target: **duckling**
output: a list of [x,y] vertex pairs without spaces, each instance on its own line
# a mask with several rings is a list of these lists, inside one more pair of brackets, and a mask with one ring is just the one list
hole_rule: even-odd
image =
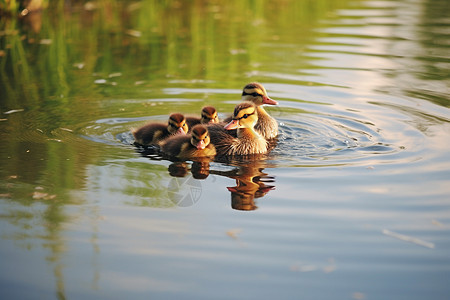
[[180,134],[185,135],[188,131],[188,126],[186,123],[185,117],[182,114],[176,113],[170,115],[168,122],[168,124],[158,123],[150,123],[143,126],[137,129],[132,131],[136,143],[145,146],[152,144],[157,145],[162,141],[167,138],[173,135]]
[[193,125],[202,124],[219,123],[219,120],[217,112],[215,108],[211,106],[206,106],[202,108],[201,113],[201,118],[193,117],[186,117],[186,123],[188,124],[189,128],[193,128],[195,126]]
[[[244,102],[235,107],[231,122],[223,127],[218,124],[214,124],[207,126],[211,136],[211,141],[214,145],[218,154],[223,155],[239,155],[262,154],[267,153],[268,149],[268,143],[264,137],[255,131],[254,127],[258,120],[257,108],[256,105],[251,102]],[[226,131],[237,129],[237,138],[227,133]]]
[[205,125],[197,124],[192,129],[191,134],[182,136],[180,135],[173,136],[164,141],[161,146],[163,153],[169,156],[185,159],[203,157],[211,157],[216,155],[216,150],[213,144],[210,143],[210,138],[208,130]]
[[249,101],[253,102],[256,106],[258,115],[258,121],[255,126],[255,130],[262,135],[265,139],[271,139],[275,138],[278,134],[278,124],[276,120],[267,113],[263,107],[263,104],[278,105],[278,102],[273,100],[269,98],[265,89],[260,83],[254,82],[248,84],[243,88],[242,97],[242,101]]

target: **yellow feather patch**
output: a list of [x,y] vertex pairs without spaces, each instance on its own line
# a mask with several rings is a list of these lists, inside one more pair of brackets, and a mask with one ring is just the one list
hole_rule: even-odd
[[157,130],[154,135],[153,137],[153,141],[157,140],[163,135],[163,131],[159,130]]
[[243,109],[238,112],[237,116],[234,117],[239,118],[243,117],[244,114],[248,114],[247,115],[254,113],[255,111],[254,107],[248,107]]
[[182,153],[186,151],[190,144],[191,143],[186,142],[182,144],[180,149],[180,153]]

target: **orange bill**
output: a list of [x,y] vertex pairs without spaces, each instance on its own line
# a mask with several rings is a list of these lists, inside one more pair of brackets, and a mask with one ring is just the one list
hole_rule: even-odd
[[239,121],[237,120],[232,120],[231,122],[224,126],[224,127],[226,130],[230,130],[237,129],[239,126]]
[[278,102],[266,96],[263,96],[263,102],[261,103],[265,104],[274,105],[278,105]]

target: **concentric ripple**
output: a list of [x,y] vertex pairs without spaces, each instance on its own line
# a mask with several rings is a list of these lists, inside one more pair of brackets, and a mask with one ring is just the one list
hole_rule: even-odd
[[[275,147],[265,159],[270,166],[278,167],[319,166],[368,164],[364,161],[373,161],[384,155],[398,153],[405,148],[401,145],[392,144],[380,133],[386,130],[365,119],[364,116],[353,113],[353,117],[349,117],[347,112],[334,111],[334,113],[306,113],[300,109],[301,103],[295,103],[299,111],[294,113],[292,107],[286,113],[281,105],[279,110],[271,112],[279,123],[279,136]],[[99,119],[87,125],[80,130],[80,134],[91,141],[118,146],[129,146],[133,144],[134,140],[130,129],[143,125],[146,121],[163,121],[168,117],[164,115],[155,115],[147,118],[143,117],[135,118],[117,118]],[[290,101],[283,102],[293,105]]]

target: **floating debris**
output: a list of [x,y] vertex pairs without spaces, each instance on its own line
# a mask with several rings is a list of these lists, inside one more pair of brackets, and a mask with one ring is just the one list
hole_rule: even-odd
[[81,70],[82,69],[85,67],[85,63],[79,62],[81,63],[75,63],[72,65],[76,68]]
[[421,240],[417,238],[393,232],[386,229],[385,229],[381,232],[385,235],[399,239],[403,241],[409,242],[418,245],[432,249],[434,249],[435,245],[432,243]]
[[233,228],[235,229],[231,229],[226,232],[227,235],[234,239],[237,239],[238,237],[238,233],[239,235],[242,231],[242,229],[238,228]]
[[129,29],[130,30],[126,30],[125,33],[131,36],[138,38],[142,36],[142,32],[137,30]]
[[24,109],[13,109],[15,110],[10,110],[3,113],[4,114],[6,115],[15,113],[24,111]]
[[244,54],[248,52],[244,49],[230,49],[229,51],[231,55],[233,55]]
[[115,72],[117,73],[112,73],[107,76],[110,78],[118,77],[122,76],[122,73],[121,72]]
[[51,141],[60,142],[58,143],[62,142],[62,140],[54,138],[50,138],[46,140]]
[[106,84],[107,83],[106,79],[98,79],[93,82],[96,84]]
[[52,44],[52,40],[50,39],[41,39],[39,43],[42,45],[48,45]]
[[434,219],[430,222],[434,225],[440,227],[444,227],[444,224],[440,222],[437,220]]
[[84,5],[84,9],[87,11],[92,11],[96,9],[97,9],[97,4],[91,1],[87,2]]
[[43,192],[35,191],[34,193],[33,191],[32,198],[35,200],[51,200],[57,197],[55,196],[57,195],[45,193]]

